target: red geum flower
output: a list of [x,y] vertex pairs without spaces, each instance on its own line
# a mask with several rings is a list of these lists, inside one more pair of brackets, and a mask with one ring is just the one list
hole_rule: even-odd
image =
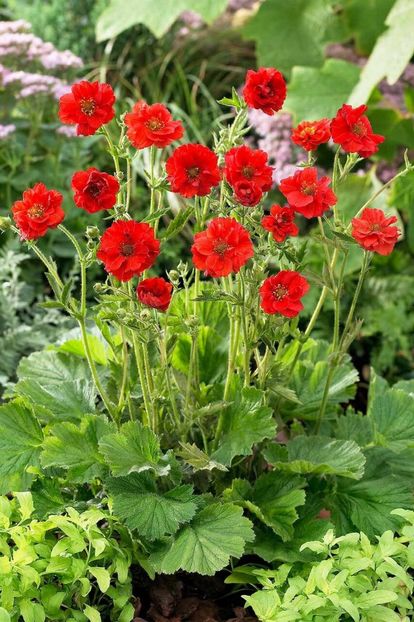
[[227,276],[231,273],[237,273],[240,269],[254,255],[253,245],[248,232],[243,226],[234,219],[230,217],[224,218],[215,218],[209,224],[206,230],[195,234],[192,248],[193,262],[196,268],[205,271],[206,275],[210,276],[214,278]]
[[274,68],[259,68],[258,71],[250,70],[246,73],[246,78],[242,93],[248,107],[261,110],[268,115],[273,115],[273,113],[279,111],[282,107],[286,97],[286,83],[281,73]]
[[399,228],[393,225],[398,221],[396,216],[387,217],[381,209],[365,208],[362,212],[360,216],[352,219],[352,236],[362,248],[368,251],[376,252],[381,255],[387,255],[391,253],[399,237],[400,233]]
[[330,120],[325,118],[317,121],[304,121],[292,130],[291,138],[294,143],[308,151],[313,151],[320,145],[329,141],[331,136],[330,127]]
[[143,149],[147,147],[154,146],[158,148],[163,148],[169,145],[174,141],[179,139],[183,136],[184,130],[181,121],[174,121],[169,111],[163,104],[159,103],[148,105],[143,100],[134,105],[132,112],[125,115],[125,123],[128,129],[127,136],[134,147],[138,149]]
[[172,284],[160,277],[155,277],[142,280],[137,287],[137,296],[140,302],[145,305],[163,312],[166,311],[171,301]]
[[333,191],[329,188],[330,179],[327,177],[317,178],[317,169],[313,167],[307,167],[297,171],[293,176],[283,179],[280,184],[279,189],[286,198],[290,206],[307,218],[319,217],[332,206],[336,204],[337,200],[336,196]]
[[17,227],[22,237],[28,240],[33,240],[45,235],[49,229],[55,228],[63,221],[65,214],[62,208],[62,194],[55,190],[48,190],[43,183],[36,183],[34,187],[26,190],[23,194],[22,199],[15,202],[12,207],[12,214]]
[[234,188],[234,197],[236,201],[242,205],[247,207],[251,207],[255,206],[259,203],[262,198],[263,194],[260,188],[256,183],[246,180],[242,180],[235,183]]
[[295,271],[284,270],[275,275],[269,277],[265,280],[260,288],[261,307],[266,314],[274,314],[278,313],[286,317],[291,318],[297,316],[303,308],[301,298],[309,291],[309,284],[305,277]]
[[133,277],[141,274],[147,269],[151,267],[159,254],[160,242],[155,238],[154,231],[147,223],[141,223],[131,220],[119,220],[112,223],[102,236],[98,250],[97,256],[103,263],[106,271],[121,281],[128,281]]
[[71,92],[62,96],[59,103],[59,117],[63,124],[77,124],[77,135],[92,135],[102,126],[109,122],[114,117],[115,113],[113,106],[115,101],[115,96],[110,84],[96,82],[80,81],[72,86]]
[[351,153],[357,153],[362,157],[369,157],[378,151],[378,145],[384,141],[383,135],[374,134],[369,120],[364,114],[367,109],[365,104],[355,108],[349,105],[345,104],[338,110],[336,117],[331,122],[331,132],[334,142],[340,145],[344,151]]
[[119,184],[116,178],[109,174],[100,171],[93,167],[83,171],[78,171],[73,175],[71,183],[74,194],[74,201],[76,205],[90,213],[94,213],[103,210],[112,209],[115,205],[119,188]]
[[270,210],[270,215],[263,217],[261,223],[264,228],[271,233],[275,241],[279,243],[283,242],[288,236],[297,236],[299,231],[298,227],[294,224],[295,210],[289,206],[282,207],[276,203]]
[[256,184],[263,193],[271,189],[272,183],[272,167],[267,164],[268,160],[268,156],[265,151],[252,149],[246,145],[238,146],[233,148],[226,153],[225,160],[224,174],[229,184],[234,188],[238,182],[246,181]]
[[187,144],[178,147],[168,159],[166,163],[167,178],[171,186],[171,190],[188,198],[195,196],[204,196],[210,193],[211,189],[217,185],[220,181],[221,177],[216,154],[207,147],[200,144]]

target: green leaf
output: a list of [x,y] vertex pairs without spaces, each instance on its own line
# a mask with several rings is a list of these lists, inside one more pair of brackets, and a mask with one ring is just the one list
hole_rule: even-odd
[[284,540],[288,540],[292,538],[294,532],[293,523],[297,520],[298,516],[296,508],[305,503],[305,493],[302,489],[305,484],[304,480],[296,476],[274,472],[270,472],[259,477],[254,486],[251,498],[252,502],[259,507],[264,522],[277,534]]
[[97,581],[99,589],[103,592],[106,592],[109,588],[111,580],[110,574],[106,568],[89,566],[88,571],[91,575],[95,577]]
[[261,4],[257,13],[251,18],[243,29],[244,38],[255,40],[259,65],[276,67],[284,72],[289,72],[295,65],[316,66],[322,65],[324,56],[325,37],[334,17],[332,3],[327,0],[269,0]]
[[100,613],[99,612],[95,607],[91,607],[90,605],[85,605],[83,611],[83,612],[89,621],[90,622],[102,622]]
[[38,416],[49,421],[53,421],[57,418],[64,419],[79,419],[86,413],[95,412],[95,405],[96,391],[92,382],[89,378],[90,374],[87,364],[83,361],[54,351],[35,352],[21,361],[17,371],[19,382],[15,385],[14,390],[17,394],[29,400],[35,406],[40,407]]
[[[87,336],[90,354],[95,363],[106,366],[108,363],[107,354],[107,350],[104,342],[95,335],[89,334]],[[86,359],[85,349],[82,341],[78,339],[72,339],[64,342],[59,348],[59,352],[62,352],[75,355]]]
[[414,446],[414,397],[404,391],[392,388],[382,393],[377,395],[370,401],[367,415],[371,420],[374,432],[374,440],[376,444],[388,447],[394,451],[401,451],[409,446]]
[[111,478],[107,482],[109,490],[114,498],[114,513],[124,520],[130,529],[136,529],[140,535],[151,540],[156,540],[167,534],[174,534],[181,524],[185,523],[192,519],[197,509],[196,499],[193,495],[193,488],[189,485],[182,485],[166,492],[159,492],[154,483],[146,474],[133,473],[127,477]]
[[1,482],[0,489],[3,493],[10,492],[9,483],[13,482],[13,490],[19,490],[24,485],[27,467],[39,467],[39,459],[43,437],[43,432],[37,420],[29,409],[24,406],[21,402],[17,400],[0,406],[0,474]]
[[127,475],[133,472],[140,472],[151,470],[160,476],[165,475],[170,471],[170,465],[161,462],[161,454],[159,441],[153,431],[137,421],[132,421],[123,425],[118,432],[104,436],[99,443],[99,448],[110,467],[113,475]]
[[295,438],[286,444],[286,454],[281,461],[279,456],[272,449],[279,449],[280,445],[270,445],[264,453],[265,459],[278,469],[299,474],[337,475],[354,479],[359,479],[363,476],[364,470],[365,458],[360,448],[354,441],[342,440],[335,440],[331,438],[320,436],[306,436],[302,435]]
[[402,522],[395,516],[391,515],[391,511],[397,508],[413,508],[413,496],[411,488],[406,482],[392,475],[381,476],[381,466],[379,466],[377,475],[373,474],[354,483],[344,479],[338,479],[338,486],[331,504],[332,516],[338,531],[342,534],[356,529],[364,532],[368,537],[372,538],[390,529],[395,531]]
[[180,443],[181,449],[175,453],[185,461],[185,462],[193,467],[194,471],[206,470],[211,471],[215,469],[222,471],[227,471],[228,469],[223,465],[213,460],[204,452],[198,448],[195,444],[185,443]]
[[159,0],[154,4],[153,0],[130,0],[127,7],[123,0],[111,0],[110,4],[99,17],[96,27],[96,35],[98,43],[115,37],[125,30],[137,24],[143,24],[149,28],[157,38],[162,37],[184,11],[191,10],[197,12],[209,24],[220,15],[227,5],[227,0],[191,0],[175,0],[173,6],[170,0]]
[[269,527],[285,541],[293,537],[293,524],[298,518],[296,508],[304,504],[305,500],[305,493],[302,489],[306,482],[297,476],[281,473],[271,472],[260,476],[253,487],[245,480],[233,480],[232,487],[224,491],[224,499],[236,503],[250,512],[264,524]]
[[11,622],[10,614],[2,607],[0,607],[0,622]]
[[277,616],[280,611],[281,602],[278,593],[275,589],[268,589],[266,590],[260,590],[249,596],[243,596],[248,606],[252,608],[254,612],[262,622],[272,622],[277,619]]
[[26,598],[21,599],[19,604],[20,610],[19,612],[25,622],[45,622],[45,613],[43,608],[40,604],[30,600]]
[[276,424],[272,416],[272,409],[264,405],[263,393],[255,388],[244,388],[240,391],[236,387],[234,394],[229,398],[234,400],[224,412],[224,424],[218,448],[212,455],[212,459],[226,466],[230,465],[234,457],[250,455],[253,445],[260,442],[266,438],[272,438],[276,431]]
[[181,569],[188,572],[194,572],[204,575],[213,575],[218,571],[227,566],[231,557],[239,558],[243,553],[246,542],[252,541],[254,537],[250,521],[242,516],[242,509],[234,505],[217,503],[208,506],[199,511],[190,524],[182,527],[178,533],[150,556],[150,560],[157,572],[172,574]]
[[343,8],[346,20],[353,33],[358,51],[362,55],[368,55],[374,46],[376,41],[379,36],[385,29],[385,19],[396,0],[365,0],[362,2],[359,0],[349,0],[345,3]]
[[412,34],[414,27],[414,5],[412,0],[397,0],[388,15],[385,23],[389,27],[379,38],[366,64],[361,73],[360,79],[353,90],[348,102],[353,105],[359,105],[367,102],[374,87],[385,77],[389,84],[394,84],[403,72],[410,60],[414,52],[414,40]]
[[68,470],[68,478],[79,483],[87,482],[96,477],[101,477],[105,472],[105,466],[98,450],[98,441],[114,428],[104,416],[85,415],[79,423],[66,422],[60,423],[52,427],[50,434],[45,440],[41,460],[44,467],[60,467]]
[[[289,402],[283,403],[283,412],[286,416],[293,417],[311,419],[315,418],[319,411],[322,400],[328,372],[330,367],[329,356],[329,343],[322,341],[309,340],[304,347],[300,358],[296,366],[291,382],[291,386],[300,400],[300,405]],[[349,401],[355,393],[355,386],[358,379],[358,373],[351,363],[347,355],[335,369],[328,393],[328,407],[327,412],[334,413],[337,409],[337,405]],[[285,362],[289,361],[293,350],[289,347],[284,354]]]
[[306,67],[294,67],[287,97],[284,108],[293,114],[296,122],[317,119],[323,117],[334,117],[337,111],[348,98],[358,80],[360,70],[356,65],[342,60],[327,59],[321,69]]
[[373,438],[371,422],[368,417],[354,413],[350,410],[346,414],[339,417],[336,429],[335,436],[340,439],[351,440],[355,441],[360,447],[365,447],[371,442]]
[[181,209],[177,214],[173,220],[171,220],[166,230],[162,232],[160,237],[165,240],[167,240],[175,236],[182,230],[193,213],[193,208],[194,207],[190,206],[185,209]]

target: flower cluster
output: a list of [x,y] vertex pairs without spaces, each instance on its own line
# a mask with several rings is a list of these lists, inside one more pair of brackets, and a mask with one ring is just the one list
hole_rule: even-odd
[[[196,212],[202,200],[203,216],[197,216],[198,227],[191,249],[194,268],[209,277],[217,279],[239,273],[255,255],[254,233],[244,222],[244,215],[252,208],[260,210],[259,204],[272,186],[274,173],[267,153],[261,149],[253,149],[246,144],[231,146],[223,153],[200,144],[183,144],[175,147],[166,161],[163,184],[168,184],[169,190],[187,199],[194,198]],[[141,304],[163,311],[168,308],[173,290],[172,284],[162,278],[146,278],[146,273],[154,264],[160,252],[160,243],[156,234],[157,227],[130,219],[126,212],[122,217],[117,213],[114,220],[101,237],[96,254],[108,274],[122,283],[140,276],[136,295]],[[308,162],[281,180],[279,190],[288,203],[283,206],[274,203],[269,214],[261,217],[262,230],[267,231],[276,244],[283,244],[289,236],[297,236],[299,231],[295,218],[297,213],[308,219],[321,217],[336,205],[337,199],[328,176],[320,176],[317,169]],[[291,131],[293,143],[311,152],[332,138],[345,152],[367,157],[376,152],[383,138],[373,132],[365,113],[366,106],[354,108],[345,104],[334,118],[303,122]],[[79,135],[92,135],[114,118],[115,95],[110,85],[96,82],[81,81],[60,98],[59,115],[62,122],[74,126]],[[184,128],[180,121],[174,119],[166,106],[160,103],[150,105],[140,100],[124,118],[126,139],[134,149],[162,149],[183,138]],[[34,188],[25,192],[22,200],[15,203],[12,210],[16,225],[24,238],[33,240],[44,235],[48,229],[58,226],[63,221],[62,196],[54,190],[47,190],[43,184],[37,184]],[[302,297],[309,291],[309,283],[305,277],[294,270],[282,270],[264,279],[258,293],[262,310],[267,314],[278,314],[291,319],[303,309]],[[120,178],[92,167],[84,171],[76,171],[72,178],[73,200],[78,207],[90,213],[113,209],[122,197]],[[248,72],[243,90],[245,105],[269,117],[280,110],[286,96],[286,87],[282,74],[273,68],[263,68]],[[399,235],[395,217],[387,218],[382,211],[367,207],[352,220],[352,235],[355,241],[367,251],[389,254],[397,241]],[[210,200],[219,214],[209,219]],[[214,199],[219,186],[219,197]]]

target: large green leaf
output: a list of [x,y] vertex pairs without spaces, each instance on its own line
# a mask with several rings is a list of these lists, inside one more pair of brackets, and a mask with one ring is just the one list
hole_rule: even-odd
[[263,393],[255,388],[245,388],[240,391],[237,385],[231,398],[233,402],[224,410],[224,423],[222,433],[217,450],[210,456],[213,460],[226,466],[230,465],[234,457],[249,455],[254,444],[260,442],[266,438],[274,437],[276,430],[276,424],[272,416],[272,409],[264,405]]
[[99,442],[99,448],[110,467],[113,475],[127,475],[133,472],[140,472],[152,470],[159,475],[164,475],[170,471],[170,465],[161,462],[161,454],[159,442],[153,431],[149,428],[137,421],[125,423],[118,432],[104,436]]
[[95,411],[96,390],[92,382],[87,364],[82,360],[53,351],[43,351],[34,353],[22,360],[17,371],[19,380],[14,389],[17,394],[29,400],[35,406],[40,418],[50,421],[57,419],[79,419],[86,413],[91,413]]
[[326,40],[325,36],[334,18],[332,3],[328,0],[268,0],[260,5],[260,9],[243,29],[243,34],[246,38],[255,40],[259,64],[266,66],[274,66],[284,72],[289,72],[295,65],[320,66],[323,62],[323,53]]
[[362,0],[347,0],[344,5],[345,18],[354,36],[358,51],[363,55],[368,55],[371,51],[378,37],[385,29],[385,19],[396,0]]
[[150,540],[156,540],[167,534],[174,534],[181,524],[185,523],[192,519],[197,509],[196,497],[193,496],[193,488],[189,485],[182,485],[166,492],[159,492],[153,480],[146,474],[133,473],[125,477],[110,478],[107,483],[114,500],[114,513],[124,520],[130,529],[135,529],[142,536]]
[[414,52],[414,39],[412,35],[414,28],[414,3],[410,0],[397,0],[386,18],[386,24],[389,28],[379,37],[367,63],[361,73],[360,80],[356,85],[348,101],[353,105],[359,105],[367,101],[373,89],[382,79],[386,78],[390,84],[395,84],[409,62]]
[[[329,358],[329,344],[323,341],[309,340],[303,349],[301,356],[296,366],[291,382],[291,386],[300,400],[300,405],[289,402],[283,403],[283,410],[287,416],[312,419],[316,417],[322,401],[327,376],[330,365]],[[351,363],[349,357],[344,357],[343,362],[335,368],[328,394],[328,412],[335,413],[338,404],[346,402],[354,396],[358,373]],[[284,358],[286,362],[290,360],[296,344],[285,349]]]
[[396,530],[401,523],[401,519],[390,512],[397,508],[413,509],[414,505],[414,499],[411,485],[404,479],[392,475],[387,461],[388,453],[381,448],[374,448],[367,453],[367,465],[364,477],[357,482],[352,482],[348,479],[338,478],[336,489],[329,502],[329,506],[332,511],[332,518],[338,532],[344,533],[355,530],[362,531],[370,537],[374,537],[389,529]]
[[270,528],[285,541],[292,538],[294,531],[293,524],[298,519],[297,508],[305,503],[305,493],[303,489],[305,481],[296,475],[278,473],[274,471],[260,476],[253,487],[247,480],[233,480],[231,488],[225,490],[224,495],[226,500],[236,503],[250,512],[261,522]]
[[201,15],[206,22],[210,23],[220,15],[227,5],[227,0],[181,0],[175,0],[173,4],[170,0],[130,0],[127,4],[122,0],[111,0],[108,6],[99,17],[96,27],[96,34],[98,42],[115,37],[125,30],[137,24],[143,24],[149,28],[158,39],[165,34],[182,12],[189,10],[194,11]]
[[252,541],[254,537],[250,521],[242,515],[242,509],[232,504],[223,504],[216,503],[206,507],[199,511],[190,524],[186,525],[172,538],[166,542],[155,552],[151,555],[150,560],[157,572],[171,574],[181,569],[190,572],[194,572],[204,575],[212,575],[228,565],[231,557],[239,558],[243,553],[246,542]]
[[307,436],[303,435],[295,438],[287,443],[286,447],[275,444],[269,446],[265,453],[266,459],[274,466],[281,470],[294,473],[328,475],[337,475],[354,479],[360,479],[364,472],[365,458],[359,446],[353,440],[335,440],[331,438],[320,436]]
[[105,464],[98,450],[98,442],[101,437],[111,431],[113,427],[104,416],[86,415],[79,423],[65,422],[53,426],[49,436],[45,439],[43,452],[41,458],[43,466],[48,467],[54,466],[68,469],[68,478],[77,482],[87,482],[96,477],[101,477],[105,471]]
[[374,442],[378,445],[386,446],[395,451],[400,451],[409,446],[414,446],[414,397],[402,390],[393,388],[375,396],[370,402],[368,412],[373,427],[374,435]]
[[328,59],[320,69],[308,67],[295,67],[292,72],[292,77],[285,105],[285,109],[293,114],[296,122],[334,116],[337,111],[348,98],[358,80],[360,70],[356,65],[342,60]]
[[38,467],[43,437],[43,432],[37,420],[30,410],[17,400],[0,406],[0,490],[2,494],[10,491],[10,489],[19,490],[28,480],[26,470],[30,467]]

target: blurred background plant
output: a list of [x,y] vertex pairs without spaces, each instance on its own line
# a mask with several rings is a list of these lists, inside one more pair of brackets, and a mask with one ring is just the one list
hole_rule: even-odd
[[[80,140],[61,131],[56,119],[56,97],[72,80],[84,77],[112,83],[124,112],[138,99],[167,102],[186,128],[185,141],[205,142],[231,114],[216,102],[242,83],[247,69],[260,65],[279,67],[288,81],[288,97],[282,112],[272,117],[251,111],[251,144],[267,151],[275,168],[275,185],[305,159],[305,153],[289,141],[291,128],[302,120],[332,116],[344,101],[368,104],[368,114],[376,131],[387,137],[377,154],[375,172],[366,172],[362,166],[341,189],[340,203],[351,215],[354,199],[367,195],[390,179],[403,164],[405,149],[412,160],[414,149],[414,39],[414,5],[412,0],[225,0],[156,0],[67,0],[2,0],[0,14],[5,23],[0,28],[1,97],[4,104],[0,133],[0,194],[5,212],[26,185],[39,180],[62,191],[73,231],[83,228],[83,214],[73,206],[69,190],[71,174],[91,163],[112,173],[112,167],[94,137]],[[364,380],[368,379],[370,364],[390,379],[413,376],[412,288],[414,281],[414,227],[413,222],[414,174],[399,179],[385,194],[380,206],[398,211],[404,238],[390,258],[376,258],[362,298],[361,316],[366,319],[352,353]],[[146,208],[148,196],[141,179],[148,162],[148,153],[134,161],[133,208],[138,218]],[[71,250],[57,231],[48,242],[68,271],[72,261]],[[308,233],[306,259],[316,274],[322,262],[311,239],[316,234],[302,222],[302,233]],[[18,37],[28,40],[37,52],[28,56],[28,49],[20,47],[16,54],[6,50]],[[321,152],[321,167],[330,174],[334,153],[330,145]],[[344,296],[352,296],[359,268],[357,262],[352,266]],[[165,260],[165,269],[176,265],[176,257],[185,258],[183,247],[177,246]],[[325,310],[320,337],[328,338],[331,324],[331,309]],[[38,75],[37,81],[26,83],[30,74]],[[276,187],[271,200],[281,200]],[[38,282],[37,291],[46,285]]]

